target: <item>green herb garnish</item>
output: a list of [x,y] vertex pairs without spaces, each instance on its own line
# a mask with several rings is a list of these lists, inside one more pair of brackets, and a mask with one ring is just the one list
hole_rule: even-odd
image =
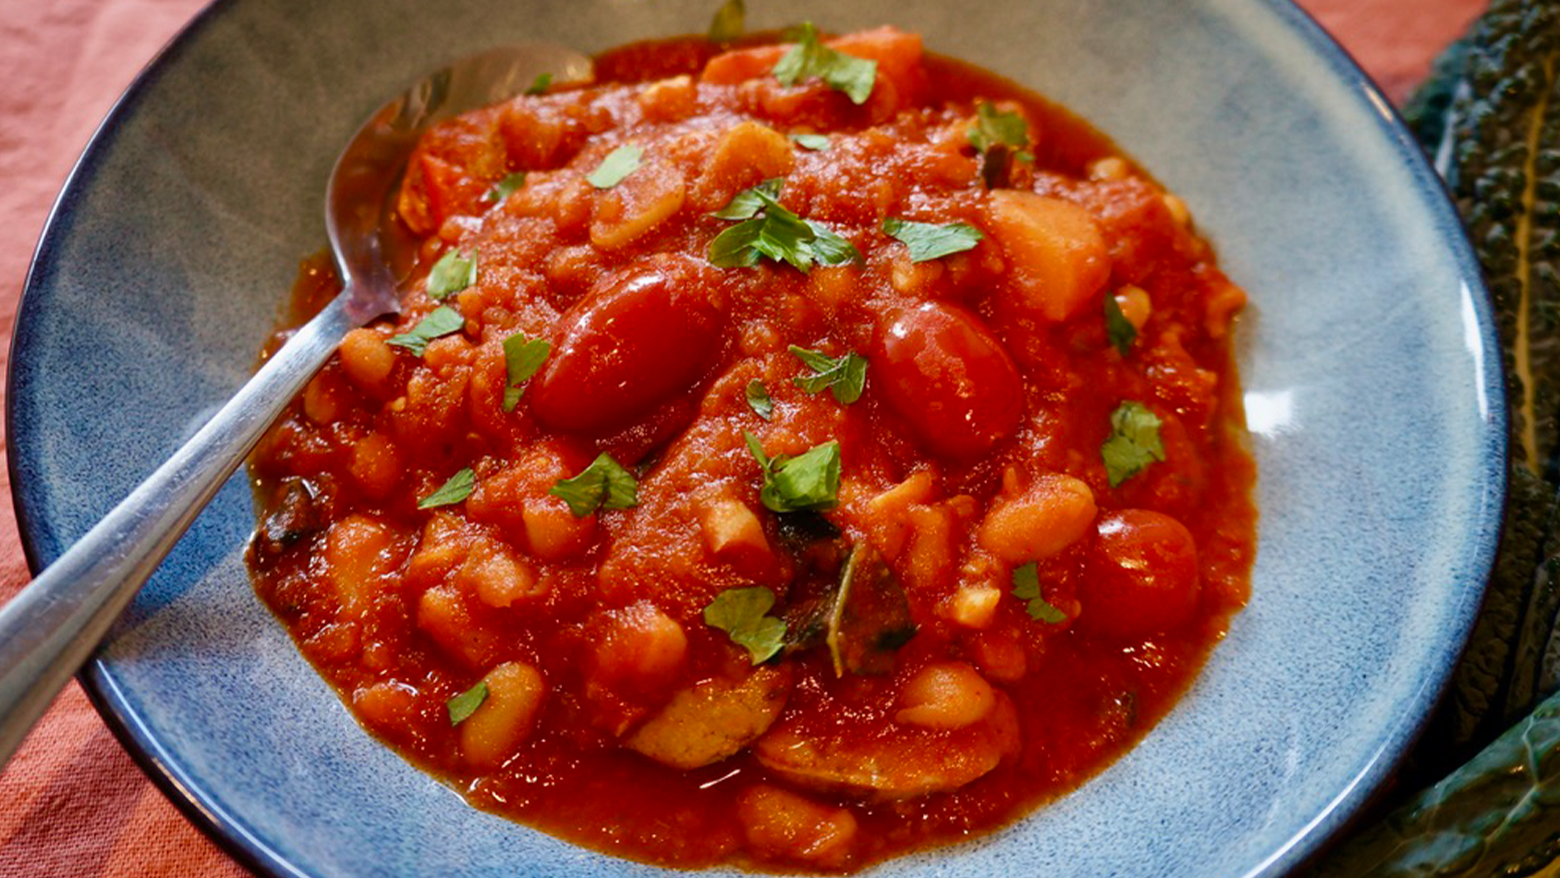
[[551,350],[551,342],[540,338],[532,339],[518,333],[505,339],[502,344],[506,363],[506,387],[502,405],[503,411],[512,413],[523,392],[523,385],[533,377],[545,361]]
[[473,492],[475,485],[474,471],[469,468],[463,468],[457,472],[440,487],[417,503],[417,509],[426,509],[455,504],[464,500]]
[[752,267],[765,257],[777,262],[785,262],[802,271],[808,271],[814,262],[825,265],[837,265],[862,259],[860,252],[849,242],[820,223],[804,220],[779,204],[778,198],[782,180],[772,179],[736,194],[728,205],[711,215],[722,219],[743,220],[718,234],[712,241],[708,253],[709,262],[718,267]]
[[851,56],[820,44],[815,26],[810,22],[804,22],[795,33],[798,41],[774,67],[772,73],[782,85],[791,86],[804,79],[816,77],[833,89],[844,92],[855,105],[863,104],[872,92],[876,77],[877,62]]
[[837,499],[841,465],[839,441],[832,441],[819,445],[796,457],[781,455],[771,458],[766,457],[758,439],[750,433],[743,431],[750,451],[760,464],[764,479],[760,494],[761,501],[766,508],[778,513],[827,510],[839,505]]
[[447,705],[448,714],[453,727],[468,719],[478,709],[488,696],[488,688],[485,681],[481,681],[470,689],[448,700]]
[[789,135],[789,138],[803,148],[813,151],[827,151],[831,145],[831,139],[828,135],[809,133],[796,133]]
[[982,156],[981,175],[987,189],[1000,188],[1008,185],[1012,160],[1033,162],[1033,154],[1025,148],[1029,144],[1027,123],[1018,112],[1002,112],[989,102],[980,102],[977,106],[977,124],[966,131],[969,141]]
[[713,17],[708,32],[708,40],[713,43],[722,44],[730,43],[743,35],[745,23],[745,9],[743,0],[726,0]]
[[1101,447],[1101,456],[1105,465],[1110,486],[1114,488],[1140,472],[1152,462],[1166,460],[1159,432],[1162,422],[1144,404],[1129,400],[1121,403],[1111,415],[1112,435]]
[[545,72],[538,75],[530,86],[525,89],[524,94],[530,96],[537,96],[545,94],[549,89],[553,79],[553,74],[549,72]]
[[387,340],[387,344],[406,348],[419,357],[425,353],[428,343],[433,339],[459,331],[464,327],[465,319],[459,312],[448,306],[441,305],[427,315],[409,332],[396,335]]
[[745,390],[746,401],[750,408],[764,420],[771,420],[773,412],[773,402],[762,381],[754,379],[747,384]]
[[1131,345],[1137,337],[1138,333],[1137,329],[1124,315],[1114,295],[1107,293],[1104,298],[1104,310],[1107,333],[1110,342],[1122,356],[1126,356]]
[[1029,562],[1013,570],[1012,577],[1012,595],[1027,602],[1026,609],[1031,618],[1050,624],[1057,624],[1066,620],[1068,615],[1042,598],[1038,577],[1038,566],[1036,562]]
[[850,404],[858,400],[863,392],[866,378],[867,360],[854,352],[849,352],[841,358],[832,358],[822,353],[791,345],[788,350],[810,368],[814,370],[814,375],[794,378],[792,382],[806,393],[815,394],[827,388],[841,404]]
[[549,492],[550,495],[559,497],[567,503],[573,516],[584,517],[600,508],[609,509],[627,509],[637,505],[637,481],[632,473],[622,467],[608,453],[602,453],[585,469],[573,478],[559,480]]
[[598,167],[587,176],[587,180],[597,189],[611,189],[640,167],[643,150],[639,145],[628,144],[615,149],[605,157]]
[[929,261],[952,254],[972,249],[985,237],[979,229],[964,223],[953,223],[941,225],[911,221],[890,217],[884,220],[882,228],[884,232],[907,245],[912,263]]
[[[509,196],[523,186],[526,178],[525,172],[512,172],[491,186],[483,196],[484,200],[496,204],[500,204],[507,200]],[[474,282],[475,276],[470,279]]]
[[724,590],[705,608],[703,615],[707,625],[727,633],[733,643],[748,650],[753,665],[761,664],[776,655],[784,645],[787,627],[783,620],[767,614],[777,600],[771,589],[760,587],[745,587]]
[[428,297],[438,302],[476,283],[478,278],[477,260],[475,250],[470,257],[462,256],[457,249],[451,249],[438,259],[430,269],[426,289]]

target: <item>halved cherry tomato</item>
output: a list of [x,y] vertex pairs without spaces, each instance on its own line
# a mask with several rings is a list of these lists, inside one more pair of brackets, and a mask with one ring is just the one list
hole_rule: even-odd
[[690,387],[707,372],[720,348],[724,315],[711,301],[712,282],[703,269],[686,259],[654,259],[607,279],[565,314],[551,354],[527,395],[534,417],[545,427],[560,431],[604,433],[633,424],[667,398]]
[[1200,587],[1195,541],[1186,527],[1168,515],[1145,509],[1126,509],[1102,516],[1097,523],[1095,539],[1090,550],[1080,599],[1083,606],[1080,622],[1090,630],[1118,640],[1136,640],[1183,625],[1193,615],[1198,603]]
[[924,444],[940,455],[957,459],[978,457],[1017,429],[1023,413],[1024,401],[1020,376],[1007,351],[974,314],[956,306],[938,302],[928,302],[892,315],[879,331],[872,367],[872,378],[894,410],[908,421]]

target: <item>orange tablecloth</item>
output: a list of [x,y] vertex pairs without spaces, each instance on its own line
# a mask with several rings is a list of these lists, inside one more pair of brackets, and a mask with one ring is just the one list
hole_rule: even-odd
[[[30,256],[56,192],[97,124],[132,77],[204,3],[199,0],[0,0],[0,157],[0,340],[8,346],[12,320]],[[71,684],[0,777],[0,878],[37,878],[41,876],[242,876],[246,872],[194,829],[144,778],[91,709],[77,684]],[[1303,5],[1350,50],[1393,100],[1401,101],[1426,72],[1431,58],[1466,27],[1485,0],[1300,0]],[[28,580],[11,505],[0,499],[0,600],[6,599]],[[8,474],[0,467],[0,492],[9,493]]]

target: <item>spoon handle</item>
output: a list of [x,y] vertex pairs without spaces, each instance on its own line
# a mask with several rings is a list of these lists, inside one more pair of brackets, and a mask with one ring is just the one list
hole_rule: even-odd
[[0,610],[0,766],[7,761],[68,679],[83,665],[128,603],[285,407],[335,350],[343,335],[354,325],[344,310],[350,290],[339,295],[274,354],[222,409],[169,459]]

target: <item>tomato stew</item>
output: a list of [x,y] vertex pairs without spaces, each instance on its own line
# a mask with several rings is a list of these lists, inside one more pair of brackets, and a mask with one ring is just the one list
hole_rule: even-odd
[[[600,851],[677,867],[719,865],[836,872],[990,830],[1071,789],[1121,754],[1173,705],[1247,596],[1256,516],[1229,331],[1245,297],[1219,270],[1181,203],[1075,117],[987,73],[923,53],[920,37],[887,28],[828,39],[723,48],[695,39],[634,44],[599,57],[596,82],[534,93],[448,121],[423,138],[398,198],[399,217],[421,241],[421,268],[401,317],[352,332],[253,458],[263,520],[249,552],[258,591],[369,731],[486,808]],[[294,303],[305,313],[337,288],[327,263],[307,261]]]

